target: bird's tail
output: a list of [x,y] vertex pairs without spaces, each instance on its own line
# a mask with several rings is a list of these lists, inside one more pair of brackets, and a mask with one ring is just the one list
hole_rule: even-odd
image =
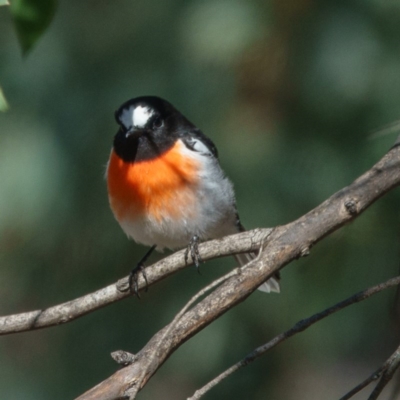
[[[280,293],[279,274],[275,274],[275,275],[258,287],[258,290],[268,293],[274,292],[276,293]],[[234,256],[240,266],[244,266],[245,265],[256,258],[257,254],[252,252],[250,253],[246,253],[238,254]]]

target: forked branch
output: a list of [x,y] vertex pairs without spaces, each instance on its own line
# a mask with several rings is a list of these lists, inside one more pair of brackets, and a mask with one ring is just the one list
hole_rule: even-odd
[[[121,369],[95,387],[78,398],[81,400],[95,399],[99,400],[108,399],[134,398],[136,392],[142,388],[157,370],[176,349],[192,336],[237,304],[245,300],[260,284],[264,282],[274,273],[290,262],[309,253],[311,247],[326,236],[357,217],[374,202],[386,193],[400,184],[400,147],[399,142],[375,165],[351,184],[333,195],[319,206],[297,220],[286,225],[277,227],[270,231],[262,243],[260,256],[243,268],[240,274],[231,277],[181,317],[172,328],[168,325],[156,334],[136,356],[134,363]],[[149,356],[153,362],[148,363]]]
[[[320,312],[298,322],[290,329],[278,335],[265,344],[258,347],[241,360],[222,373],[198,390],[187,400],[198,400],[211,389],[233,373],[249,364],[282,342],[296,334],[302,332],[321,320],[349,306],[364,300],[384,290],[400,284],[400,275],[380,284],[360,292]],[[400,355],[400,347],[383,366],[370,377],[367,383],[363,386],[359,385],[356,390],[348,394],[339,400],[347,400],[363,388],[374,379],[378,379],[382,371],[388,370],[389,366],[393,366],[393,359],[396,354],[398,359]]]

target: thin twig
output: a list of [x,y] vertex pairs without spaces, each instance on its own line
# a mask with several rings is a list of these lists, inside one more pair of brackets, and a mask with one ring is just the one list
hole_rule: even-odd
[[390,396],[389,395],[388,400],[399,400],[400,384],[400,380],[397,378],[394,382]]
[[397,120],[383,127],[378,129],[371,132],[367,138],[369,140],[373,140],[380,137],[390,134],[398,132],[400,129],[400,120]]
[[393,362],[396,357],[396,360],[399,356],[400,348],[400,345],[387,361],[366,379],[346,394],[338,400],[347,400],[349,399],[366,387],[367,385],[376,380],[381,376],[381,374],[385,372]]
[[385,363],[383,372],[380,380],[372,392],[368,399],[369,400],[376,400],[389,382],[400,365],[400,345],[389,359]]
[[174,318],[162,335],[159,340],[158,346],[155,346],[150,355],[148,359],[147,365],[144,365],[140,376],[136,384],[125,393],[129,396],[129,400],[132,400],[136,398],[136,396],[140,389],[148,368],[154,360],[157,351],[160,345],[175,327],[178,322],[181,318],[192,305],[201,297],[214,288],[219,285],[223,282],[231,277],[240,273],[240,269],[237,268],[212,282],[193,296],[180,311]]
[[381,375],[384,369],[384,366],[382,366],[379,368],[372,374],[366,379],[347,393],[342,397],[338,400],[347,400],[351,398],[367,386],[372,382],[378,380]]
[[[381,381],[386,374],[391,368],[391,372],[394,365],[395,367],[393,374],[399,365],[400,349],[400,345],[396,350],[385,362],[385,363],[366,379],[346,394],[338,400],[348,400],[367,386],[372,382],[378,380],[382,375]],[[378,387],[379,382],[377,386],[371,394],[372,395]],[[389,382],[392,376],[390,376],[385,385]],[[371,400],[378,397],[371,398],[370,396],[369,400]],[[383,385],[382,389],[385,387]]]
[[278,335],[267,343],[257,348],[248,355],[212,380],[200,389],[196,391],[192,397],[188,398],[188,400],[196,400],[201,398],[208,391],[234,372],[247,365],[276,346],[290,337],[298,333],[303,331],[312,325],[324,318],[351,305],[366,299],[373,295],[393,286],[400,284],[400,276],[398,276],[380,284],[362,291],[330,307],[323,311],[313,315],[296,323],[293,327],[285,332]]

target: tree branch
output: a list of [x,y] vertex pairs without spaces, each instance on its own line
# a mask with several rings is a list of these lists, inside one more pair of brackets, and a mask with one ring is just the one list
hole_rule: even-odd
[[[168,326],[158,340],[158,344],[154,347],[152,353],[147,357],[146,362],[142,369],[141,374],[136,385],[133,387],[129,393],[130,398],[134,399],[142,385],[142,381],[143,381],[148,370],[153,360],[156,356],[156,353],[163,340],[167,337],[174,328],[180,319],[189,308],[202,296],[226,280],[230,277],[236,274],[240,273],[240,269],[238,268],[219,278],[208,285],[191,298],[181,310],[174,318],[172,322]],[[131,363],[135,362],[137,359],[133,359]]]
[[317,322],[351,305],[364,300],[386,289],[400,284],[400,276],[398,276],[380,284],[360,292],[322,311],[298,322],[290,329],[278,335],[264,345],[258,347],[241,360],[222,373],[198,390],[187,400],[196,400],[201,398],[205,393],[235,372],[241,368],[246,366],[276,346],[292,336],[305,330]]
[[[42,310],[37,310],[23,313],[0,317],[0,335],[3,335],[49,327],[69,322],[114,302],[131,296],[128,286],[129,277],[125,277],[116,283],[76,299]],[[199,249],[203,260],[251,251],[257,251],[262,243],[271,234],[272,229],[257,229],[200,244]],[[146,268],[148,287],[193,263],[186,264],[184,257],[184,250],[175,253]],[[139,290],[143,290],[146,285],[141,275],[139,281]]]
[[[167,326],[158,332],[137,355],[134,363],[118,371],[101,383],[81,396],[80,400],[96,399],[97,400],[130,398],[133,390],[140,390],[174,350],[195,334],[238,303],[243,301],[262,283],[274,273],[293,260],[308,254],[311,247],[323,238],[355,218],[374,202],[390,190],[400,184],[400,147],[397,142],[394,147],[374,166],[350,185],[336,193],[319,206],[297,220],[284,226],[275,227],[266,238],[259,257],[248,264],[239,275],[230,278],[182,316],[162,342],[158,341],[170,327]],[[146,359],[152,354],[156,354],[151,364],[147,366]],[[139,387],[135,389],[144,369],[145,375]]]
[[367,400],[376,400],[379,396],[383,390],[393,377],[394,374],[400,365],[400,345],[389,359],[384,363],[382,375],[380,380]]
[[384,370],[384,365],[379,368],[372,374],[366,379],[346,394],[338,400],[347,400],[351,398],[367,386],[372,382],[377,380],[380,376],[383,370]]
[[380,378],[381,376],[381,380],[380,380],[368,399],[369,400],[373,400],[377,399],[379,395],[387,384],[392,378],[395,372],[400,365],[400,345],[396,350],[385,362],[382,366],[378,368],[375,372],[362,382],[345,395],[338,400],[347,400],[351,398],[363,389],[372,382]]

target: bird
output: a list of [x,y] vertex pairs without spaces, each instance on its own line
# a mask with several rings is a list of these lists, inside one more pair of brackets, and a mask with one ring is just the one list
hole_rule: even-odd
[[[172,250],[187,248],[185,259],[190,255],[197,268],[202,260],[198,250],[198,242],[219,238],[245,230],[239,219],[233,186],[220,166],[217,149],[212,140],[192,123],[168,101],[156,96],[141,96],[126,101],[115,111],[115,120],[119,127],[114,137],[113,144],[107,167],[106,175],[109,203],[115,218],[127,236],[136,242],[151,247],[131,273],[129,283],[130,290],[133,284],[138,297],[137,275],[141,270],[147,283],[144,264],[154,249],[162,252],[165,248]],[[279,276],[275,275],[261,285],[258,289],[265,292],[280,292]],[[241,267],[256,257],[256,252],[234,255]]]

